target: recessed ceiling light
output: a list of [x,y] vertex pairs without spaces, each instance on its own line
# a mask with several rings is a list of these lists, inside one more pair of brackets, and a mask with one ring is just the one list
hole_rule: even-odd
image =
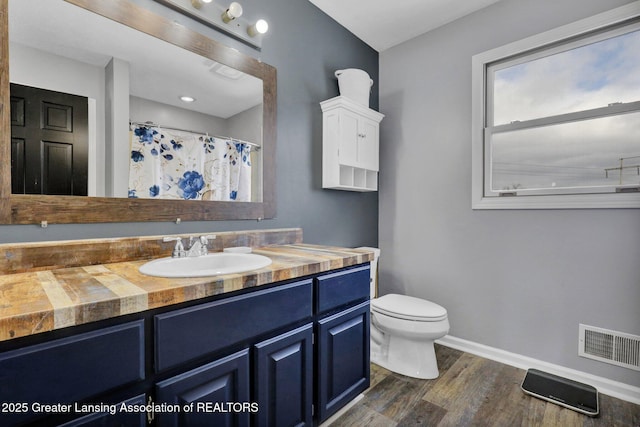
[[182,96],[181,95],[180,100],[187,103],[194,102],[195,100],[196,99],[190,96]]

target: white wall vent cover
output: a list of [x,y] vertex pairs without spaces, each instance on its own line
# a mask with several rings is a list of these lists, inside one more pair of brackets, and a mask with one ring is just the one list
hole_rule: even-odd
[[640,336],[579,324],[579,356],[596,360],[640,371]]

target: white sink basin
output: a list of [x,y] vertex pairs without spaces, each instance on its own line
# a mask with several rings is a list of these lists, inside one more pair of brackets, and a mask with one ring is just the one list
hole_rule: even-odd
[[221,252],[223,253],[212,253],[204,256],[177,258],[163,258],[151,261],[143,265],[139,269],[140,272],[147,275],[159,277],[176,278],[212,276],[250,271],[265,267],[273,263],[270,258],[257,254],[235,253]]

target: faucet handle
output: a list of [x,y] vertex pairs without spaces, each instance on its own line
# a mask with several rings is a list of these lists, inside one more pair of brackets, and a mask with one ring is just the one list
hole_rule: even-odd
[[201,245],[206,245],[210,239],[214,239],[217,237],[214,235],[202,235],[200,236],[193,235],[189,236],[189,245],[193,245],[196,240],[200,242]]
[[185,251],[182,241],[182,237],[173,237],[167,236],[163,238],[163,242],[168,242],[173,241],[177,242],[172,253],[172,257],[184,257],[186,252]]
[[212,240],[216,239],[216,235],[202,235],[199,237],[201,244],[205,245],[210,241],[208,240]]
[[208,249],[207,245],[210,239],[211,240],[216,239],[216,235],[200,235],[199,239],[201,246],[201,254],[203,255],[207,255],[208,253]]

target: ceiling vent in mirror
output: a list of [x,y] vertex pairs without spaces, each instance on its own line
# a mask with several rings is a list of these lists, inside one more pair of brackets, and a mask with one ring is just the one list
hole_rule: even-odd
[[216,62],[214,62],[210,69],[211,72],[215,73],[230,79],[234,80],[238,80],[242,78],[245,74],[241,71],[227,66]]

